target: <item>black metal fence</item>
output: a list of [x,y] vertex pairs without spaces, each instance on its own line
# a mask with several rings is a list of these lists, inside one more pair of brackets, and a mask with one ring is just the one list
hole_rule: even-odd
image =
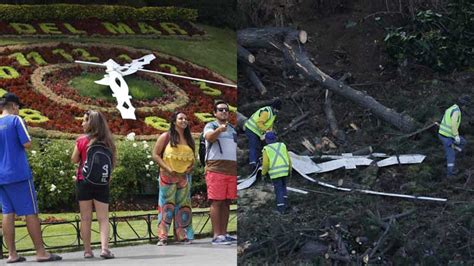
[[[116,245],[122,243],[138,241],[147,241],[152,242],[158,238],[156,234],[157,228],[151,225],[157,219],[157,213],[150,213],[141,215],[123,216],[116,216],[114,212],[109,218],[109,222],[111,226],[110,244]],[[45,222],[41,222],[43,241],[46,249],[50,250],[65,249],[80,249],[82,245],[80,233],[80,219],[76,215],[76,219],[71,221]],[[193,222],[195,237],[199,238],[211,234],[205,231],[206,226],[210,225],[210,213],[207,211],[193,211],[193,221],[199,217],[200,218],[198,223]],[[60,234],[48,234],[48,231],[59,226],[63,226],[70,227],[70,229],[62,229]],[[3,243],[3,236],[0,236],[0,249],[2,256],[7,254],[5,243]],[[67,244],[54,244],[58,238],[70,238],[71,243]],[[236,219],[236,210],[232,208],[229,223]],[[16,241],[17,243],[30,236],[26,233],[17,237]],[[27,252],[34,251],[34,248],[18,248],[17,252]],[[26,224],[22,225],[16,225],[14,229],[26,227]],[[92,243],[93,245],[100,244],[98,241]],[[124,230],[129,230],[127,237]],[[96,230],[92,230],[93,233],[100,233]],[[93,219],[94,223],[98,219]],[[147,227],[145,231],[143,227]]]

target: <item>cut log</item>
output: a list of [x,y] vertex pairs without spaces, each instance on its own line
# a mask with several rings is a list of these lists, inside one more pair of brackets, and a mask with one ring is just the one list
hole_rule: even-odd
[[307,112],[293,119],[292,120],[287,126],[283,129],[284,131],[292,129],[297,124],[306,119],[310,114],[310,112]]
[[248,64],[253,64],[255,61],[255,56],[252,54],[246,49],[240,45],[237,45],[237,53],[238,59]]
[[270,27],[268,28],[250,28],[241,30],[237,32],[238,40],[238,44],[244,47],[264,48],[268,48],[272,47],[274,48],[281,49],[282,40],[288,35],[294,36],[299,42],[303,44],[307,42],[307,33],[304,31],[299,31],[292,28],[286,27],[282,28],[278,27]]
[[368,109],[377,116],[404,132],[411,132],[419,125],[414,119],[407,115],[401,114],[392,109],[386,107],[364,92],[358,91],[345,84],[334,79],[322,71],[313,64],[305,51],[304,46],[307,36],[302,39],[299,31],[286,28],[268,28],[258,29],[253,28],[238,31],[238,43],[245,47],[268,48],[274,48],[283,52],[286,61],[291,64],[302,74],[309,80],[320,84],[326,88],[348,99],[363,107]]
[[246,122],[248,118],[244,116],[244,115],[239,112],[235,112],[237,113],[237,128],[241,130],[242,131],[244,131],[244,127],[245,123]]
[[348,263],[351,261],[350,256],[344,256],[337,254],[326,253],[325,256],[326,259],[329,259],[336,260]]
[[238,108],[240,112],[249,112],[252,114],[260,108],[265,106],[269,106],[277,99],[279,99],[279,97],[278,97],[268,100],[255,101],[244,105],[239,106]]
[[307,259],[313,259],[319,256],[321,256],[325,254],[328,250],[328,246],[321,241],[317,241],[309,240],[311,241],[306,242],[301,248],[300,252],[301,256]]
[[246,65],[243,66],[245,73],[246,77],[248,78],[261,95],[263,95],[267,93],[267,89],[266,88],[260,80],[253,69],[250,67]]
[[291,131],[295,131],[297,128],[303,124],[308,122],[306,118],[310,115],[310,112],[307,112],[295,118],[287,125],[279,135],[279,136],[283,136],[287,134]]
[[330,97],[330,91],[326,89],[325,100],[323,108],[323,109],[327,119],[331,133],[331,134],[339,140],[344,143],[346,142],[346,137],[344,132],[340,130],[339,129],[337,125],[337,120],[335,116],[334,112],[332,108],[332,105]]

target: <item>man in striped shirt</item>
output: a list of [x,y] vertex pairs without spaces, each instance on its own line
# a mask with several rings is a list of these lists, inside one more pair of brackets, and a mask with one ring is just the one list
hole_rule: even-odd
[[2,113],[0,116],[0,200],[2,208],[3,217],[2,222],[3,235],[9,252],[7,263],[13,263],[27,260],[16,253],[15,238],[15,226],[14,228],[15,215],[22,216],[26,216],[27,228],[37,253],[36,257],[38,262],[47,261],[61,260],[61,257],[56,255],[47,253],[43,245],[36,197],[36,193],[33,182],[31,170],[29,166],[25,148],[31,147],[31,140],[24,122],[18,115],[21,104],[18,97],[11,93],[6,93],[0,101],[0,106]]

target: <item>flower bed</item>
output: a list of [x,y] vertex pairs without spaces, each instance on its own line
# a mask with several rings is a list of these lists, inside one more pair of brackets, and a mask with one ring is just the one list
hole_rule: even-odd
[[189,21],[160,21],[156,20],[150,21],[123,21],[113,22],[92,18],[85,20],[77,20],[59,21],[55,20],[41,21],[31,21],[27,23],[0,21],[0,35],[17,36],[31,36],[35,37],[42,36],[114,36],[118,37],[143,36],[156,38],[165,37],[183,37],[204,36],[205,32]]
[[[212,108],[214,99],[223,99],[229,102],[234,107],[236,103],[237,90],[229,87],[214,85],[182,79],[148,74],[140,74],[136,76],[152,82],[166,92],[164,97],[149,100],[131,101],[136,109],[137,120],[123,120],[118,110],[113,107],[117,103],[83,97],[77,94],[69,87],[68,82],[83,70],[78,66],[71,65],[72,60],[81,60],[99,62],[104,62],[111,58],[122,64],[133,58],[138,58],[153,52],[157,58],[144,67],[147,69],[179,74],[227,83],[232,82],[206,69],[174,57],[155,52],[113,45],[86,44],[72,43],[67,44],[60,43],[8,46],[0,48],[0,89],[15,93],[19,96],[29,110],[22,115],[30,126],[41,128],[43,130],[32,130],[43,135],[45,131],[53,136],[73,137],[82,132],[81,118],[86,110],[93,109],[102,111],[106,116],[113,134],[126,135],[133,132],[140,136],[154,135],[166,130],[170,125],[166,122],[176,108],[182,110],[188,115],[192,132],[199,133],[207,121],[212,120]],[[96,67],[88,71],[99,71]],[[232,122],[236,121],[232,114]]]
[[[94,108],[106,112],[113,112],[117,104],[114,97],[112,101],[101,99],[94,99],[80,95],[76,89],[72,88],[69,84],[71,79],[79,75],[84,71],[91,73],[104,73],[104,68],[89,67],[85,68],[75,64],[58,64],[50,66],[39,67],[32,73],[32,82],[35,89],[49,98],[62,104],[68,104],[80,106],[83,109],[89,109]],[[162,97],[145,100],[135,100],[134,105],[139,111],[150,112],[159,110],[168,111],[172,111],[185,105],[189,102],[189,98],[185,92],[172,83],[160,76],[142,72],[134,74],[143,79],[150,81],[165,94]]]

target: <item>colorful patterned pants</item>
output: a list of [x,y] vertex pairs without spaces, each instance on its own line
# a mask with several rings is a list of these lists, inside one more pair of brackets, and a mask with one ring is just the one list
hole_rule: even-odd
[[163,179],[167,178],[160,178],[159,186],[158,207],[159,214],[158,217],[158,235],[159,239],[167,239],[170,227],[173,221],[174,235],[176,241],[181,241],[186,239],[190,240],[194,240],[194,231],[192,227],[191,195],[191,183],[192,179],[191,175],[185,175],[187,176],[176,183],[165,183]]

